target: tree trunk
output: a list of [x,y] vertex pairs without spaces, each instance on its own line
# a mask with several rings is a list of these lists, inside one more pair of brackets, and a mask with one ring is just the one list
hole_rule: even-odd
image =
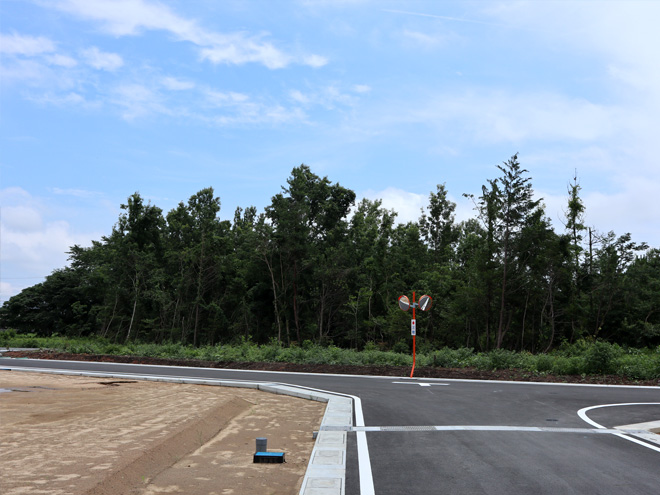
[[135,294],[134,303],[132,314],[129,326],[126,337],[125,342],[128,342],[131,332],[134,321],[138,299],[139,287],[139,275],[136,269],[135,277],[133,280],[133,285]]
[[197,284],[197,288],[195,302],[195,318],[193,336],[193,346],[197,347],[198,334],[199,312],[199,308],[200,302],[202,295],[202,279],[204,268],[205,235],[206,234],[202,233],[201,247],[198,268]]
[[118,293],[116,293],[115,296],[115,302],[113,307],[113,311],[109,321],[106,326],[102,335],[103,338],[105,338],[114,319],[116,311],[116,309],[118,301]]
[[508,233],[505,233],[504,245],[502,285],[501,291],[500,312],[496,348],[500,350],[503,340],[505,331],[504,326],[504,319],[506,296],[507,280],[508,258]]
[[544,352],[549,352],[552,347],[555,335],[556,330],[555,323],[554,300],[552,286],[552,279],[550,280],[549,293],[550,318],[551,334],[549,343]]
[[131,318],[128,330],[125,341],[125,343],[129,341],[129,338],[131,333],[132,327],[134,320],[138,298],[137,292],[136,291],[133,309]]
[[298,315],[297,298],[297,286],[296,282],[297,278],[297,263],[298,262],[294,261],[293,289],[293,305],[294,321],[296,328],[296,334],[298,345],[302,344],[299,319]]
[[281,320],[277,300],[278,302],[278,298],[276,282],[272,265],[267,255],[264,252],[263,257],[264,261],[266,264],[269,271],[271,278],[273,295],[273,299],[274,311],[278,329],[278,344],[282,344],[282,333]]
[[520,351],[521,353],[524,349],[524,339],[525,333],[526,317],[528,308],[529,296],[529,290],[528,290],[526,295],[526,299],[525,304],[523,315],[521,332]]

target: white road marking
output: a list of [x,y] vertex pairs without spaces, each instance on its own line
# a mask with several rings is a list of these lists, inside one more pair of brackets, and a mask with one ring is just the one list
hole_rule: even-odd
[[422,387],[439,386],[446,386],[450,384],[446,383],[426,383],[406,382],[391,382],[394,384],[418,385]]
[[587,434],[610,434],[615,435],[621,432],[615,429],[572,428],[550,427],[537,427],[493,425],[495,426],[483,425],[442,425],[440,426],[375,426],[353,427],[348,431],[357,432],[427,432],[431,431],[446,432],[471,431],[521,432],[562,433]]
[[[448,382],[461,383],[488,384],[505,384],[525,386],[550,386],[573,387],[619,388],[634,389],[645,389],[658,390],[659,386],[621,385],[591,384],[577,383],[535,382],[496,380],[461,379],[441,378],[424,378],[427,380],[440,380]],[[323,373],[300,372],[278,371],[256,370],[246,370],[226,368],[211,368],[184,366],[175,366],[182,369],[207,370],[246,373],[262,373],[289,375],[316,376],[344,377],[387,380],[393,378],[390,376],[360,375]],[[128,363],[120,363],[104,362],[99,364],[114,366],[134,366],[164,368],[172,368],[172,365],[151,365]],[[90,361],[63,360],[46,360],[48,361],[64,363],[68,362],[90,364]],[[8,363],[17,358],[0,356],[0,367],[7,360]],[[40,359],[30,359],[38,361]]]
[[[599,429],[605,429],[604,426],[597,423],[589,418],[586,413],[594,409],[609,407],[626,406],[653,405],[660,405],[660,403],[628,403],[606,404],[593,406],[581,409],[577,413],[579,417],[589,424]],[[656,447],[623,433],[620,432],[614,433],[614,435],[629,441],[640,445],[655,451],[660,452],[660,447]]]
[[[358,461],[360,484],[360,495],[375,495],[369,452],[365,431],[360,431],[356,433],[358,453]],[[352,396],[355,404],[355,417],[356,427],[364,427],[365,425],[361,404],[361,400],[357,396]]]

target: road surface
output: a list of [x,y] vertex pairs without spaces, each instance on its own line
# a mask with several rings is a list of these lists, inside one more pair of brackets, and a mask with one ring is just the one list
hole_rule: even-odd
[[[234,380],[278,382],[360,397],[365,426],[351,428],[348,435],[346,493],[352,495],[370,492],[368,485],[360,487],[360,473],[371,472],[375,494],[559,494],[660,494],[660,448],[659,435],[642,434],[642,429],[632,426],[629,434],[613,429],[625,425],[636,425],[660,420],[660,387],[587,386],[583,385],[432,379],[420,379],[266,372],[100,363],[0,358],[0,367],[44,368]],[[366,434],[370,463],[358,452],[356,437],[363,430]]]

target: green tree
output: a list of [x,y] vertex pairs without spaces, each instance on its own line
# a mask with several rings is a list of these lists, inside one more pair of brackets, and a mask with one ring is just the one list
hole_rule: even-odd
[[454,222],[454,213],[456,208],[456,204],[448,199],[448,195],[445,184],[438,184],[436,193],[431,192],[429,198],[429,205],[427,210],[422,209],[422,214],[419,223],[421,233],[431,251],[433,263],[445,263],[451,259],[453,247],[458,237]]
[[660,249],[650,249],[647,253],[636,258],[626,270],[624,285],[626,294],[625,301],[625,321],[623,327],[628,330],[627,341],[630,345],[645,346],[655,346],[660,345],[660,296]]
[[513,309],[508,302],[511,290],[511,279],[514,274],[515,264],[523,253],[516,249],[516,244],[525,225],[532,212],[539,207],[540,200],[534,200],[531,182],[531,177],[524,177],[529,172],[521,167],[516,153],[502,166],[498,165],[498,169],[502,172],[502,176],[498,179],[501,185],[501,194],[499,220],[499,234],[502,274],[501,281],[500,307],[496,346],[498,350],[502,345],[504,337],[509,328]]
[[[346,232],[346,217],[355,199],[355,193],[337,184],[333,184],[325,177],[320,179],[305,164],[293,169],[291,176],[287,181],[288,186],[272,198],[271,205],[266,208],[266,215],[273,227],[272,234],[279,262],[270,265],[273,270],[273,280],[278,270],[283,291],[290,295],[289,305],[298,343],[305,337],[312,337],[311,329],[316,329],[320,340],[327,331],[322,324],[334,310],[332,301],[327,305],[329,294],[335,290],[338,272],[324,269],[324,264],[337,253],[330,255],[332,249],[336,250],[341,244]],[[316,308],[316,315],[303,321],[303,312],[309,312],[311,308]],[[317,297],[317,301],[310,300],[312,295]]]
[[122,212],[110,236],[102,238],[110,255],[113,283],[117,297],[123,299],[126,306],[130,307],[130,315],[124,340],[128,341],[132,335],[136,338],[141,326],[140,322],[142,317],[149,318],[158,302],[157,296],[162,283],[163,254],[162,233],[165,224],[161,209],[149,203],[145,204],[143,198],[136,192],[128,198],[127,203],[120,205]]

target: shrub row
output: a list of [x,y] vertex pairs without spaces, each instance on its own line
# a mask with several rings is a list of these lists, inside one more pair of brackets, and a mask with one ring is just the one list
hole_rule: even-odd
[[[164,344],[142,343],[117,344],[100,339],[71,339],[60,337],[38,338],[31,335],[18,335],[11,330],[0,332],[0,346],[45,348],[72,353],[123,355],[178,359],[193,359],[230,362],[285,362],[303,364],[370,365],[412,366],[412,355],[399,352],[381,350],[374,344],[369,344],[361,351],[340,348],[333,346],[320,346],[306,340],[301,346],[283,347],[274,342],[266,345],[259,345],[244,340],[238,344],[194,347],[171,343]],[[427,350],[417,355],[417,366],[430,366],[450,368],[474,368],[485,370],[519,369],[535,374],[572,375],[597,375],[612,374],[636,380],[647,380],[660,379],[660,347],[653,349],[624,348],[607,342],[582,340],[574,344],[566,344],[549,354],[535,354],[498,349],[487,352],[476,352],[470,348]]]

